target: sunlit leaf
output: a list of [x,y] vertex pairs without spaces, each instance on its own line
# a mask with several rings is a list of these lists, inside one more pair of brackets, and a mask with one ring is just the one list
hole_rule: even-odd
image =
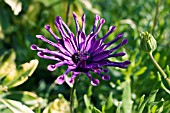
[[9,87],[7,88],[15,87],[23,83],[27,80],[29,76],[31,76],[37,67],[38,65],[38,60],[34,59],[36,60],[31,60],[30,63],[26,63],[19,66],[17,69],[10,72],[3,81],[2,85]]
[[143,74],[147,69],[147,67],[143,67],[141,68],[136,72],[132,75],[137,76]]
[[88,99],[87,95],[84,95],[84,101],[87,108],[89,108],[90,104],[91,106],[90,102],[89,97]]
[[85,113],[91,113],[91,108],[92,106],[90,100],[86,94],[84,96],[84,100],[86,108],[85,109]]
[[145,95],[143,95],[140,99],[138,108],[139,106],[139,109],[144,101]]
[[76,90],[74,90],[73,95],[74,99],[73,97],[74,101],[73,99],[74,104],[73,102],[74,108],[78,108],[78,101],[77,97]]
[[141,97],[141,102],[139,108],[137,109],[137,113],[143,113],[143,111],[147,103],[150,103],[154,101],[157,93],[159,91],[157,90],[153,90],[150,94],[148,98],[144,101],[143,102],[144,96]]
[[166,67],[166,71],[168,75],[169,79],[170,77],[170,69],[168,64]]
[[14,113],[34,113],[31,109],[24,105],[20,102],[8,99],[0,99],[0,101],[4,104]]
[[70,109],[69,102],[68,101],[63,98],[65,97],[61,98],[58,98],[56,99],[52,102],[44,109],[43,113],[70,113]]
[[96,14],[98,14],[99,16],[100,12],[100,11],[94,8],[93,7],[90,1],[88,0],[80,0],[80,2],[84,5],[82,6],[86,6],[84,7],[93,13]]
[[14,51],[12,50],[10,50],[6,52],[1,56],[0,57],[0,79],[2,79],[4,77],[10,72],[14,69],[16,68],[15,61],[16,55]]
[[113,100],[113,96],[112,98],[113,94],[112,92],[111,92],[106,102],[103,107],[104,112],[108,113],[112,113],[113,109],[113,104],[114,106]]
[[102,113],[100,110],[95,107],[93,107],[92,112],[93,113]]
[[121,113],[120,107],[121,109],[121,105],[122,104],[118,103],[118,106],[116,110],[116,113]]
[[169,99],[168,101],[164,102],[164,106],[163,104],[164,108],[162,112],[163,113],[169,113],[170,111],[170,100]]
[[22,8],[22,2],[21,2],[18,0],[4,0],[6,4],[8,4],[11,8],[14,13],[14,15],[17,15],[21,12]]
[[124,113],[131,113],[132,109],[132,105],[131,94],[131,88],[130,81],[127,80],[126,82],[125,80],[126,84],[123,90],[122,101],[122,106]]
[[19,91],[21,92],[16,91],[18,92],[11,92],[5,93],[2,97],[2,98],[7,99],[19,101],[26,105],[32,109],[33,109],[39,106],[41,102],[41,106],[42,105],[43,101],[43,99],[39,97],[34,93],[25,91],[23,92]]

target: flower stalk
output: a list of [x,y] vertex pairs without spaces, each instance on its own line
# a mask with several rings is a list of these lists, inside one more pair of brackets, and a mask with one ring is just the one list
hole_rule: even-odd
[[153,56],[151,51],[149,54],[149,55],[152,60],[154,64],[158,69],[162,75],[169,85],[170,85],[170,80],[167,76],[166,74],[156,61]]
[[[152,53],[157,47],[157,43],[153,36],[149,33],[146,31],[147,32],[143,32],[139,35],[141,35],[141,41],[140,45],[142,50],[148,53],[151,59],[154,64],[158,69],[163,77],[169,85],[170,87],[170,79],[168,78],[166,74],[156,61],[153,56]],[[170,94],[170,92],[164,85],[162,81],[161,84],[162,89],[163,89],[168,93]],[[160,75],[159,76],[159,80],[161,80]]]
[[74,113],[74,92],[76,88],[75,88],[77,83],[79,79],[79,78],[78,76],[75,80],[75,81],[72,88],[71,87],[70,96],[70,109],[71,113]]

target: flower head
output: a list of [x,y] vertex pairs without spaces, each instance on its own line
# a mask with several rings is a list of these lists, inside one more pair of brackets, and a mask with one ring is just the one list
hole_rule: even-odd
[[141,41],[140,45],[143,51],[148,52],[153,52],[157,47],[157,43],[153,36],[146,31],[147,32],[143,32],[139,35],[141,36]]
[[[90,73],[90,71],[91,71],[97,74],[104,80],[109,80],[111,76],[107,75],[109,70],[104,68],[106,66],[110,66],[122,68],[126,68],[130,63],[130,61],[118,62],[111,61],[107,58],[114,57],[120,57],[125,55],[125,53],[124,52],[114,53],[115,51],[128,42],[127,39],[123,39],[120,44],[108,50],[108,47],[123,37],[123,34],[118,34],[118,36],[111,41],[107,43],[103,43],[106,39],[111,33],[115,31],[116,27],[115,26],[111,26],[106,34],[101,38],[97,39],[97,36],[102,26],[105,22],[106,21],[102,18],[101,20],[99,15],[96,15],[94,22],[94,25],[89,35],[85,35],[85,15],[82,15],[82,28],[80,29],[78,22],[77,16],[74,12],[73,15],[75,21],[76,27],[76,35],[73,34],[68,27],[62,20],[60,16],[56,16],[55,24],[62,38],[60,38],[54,34],[49,25],[46,25],[45,28],[55,39],[56,43],[49,40],[43,36],[41,35],[36,35],[37,38],[51,45],[56,48],[56,51],[53,51],[46,49],[41,48],[34,44],[30,45],[32,50],[37,50],[38,52],[38,56],[45,59],[55,60],[57,64],[52,64],[48,65],[47,70],[52,71],[56,70],[56,68],[60,66],[67,65],[68,67],[64,74],[60,75],[56,80],[57,84],[61,84],[65,81],[70,84],[74,84],[74,78],[77,76],[81,73],[83,73],[87,75],[87,76],[91,81],[91,85],[95,86],[99,84],[99,80],[92,77]],[[72,76],[71,77],[67,77],[68,72],[72,72]]]

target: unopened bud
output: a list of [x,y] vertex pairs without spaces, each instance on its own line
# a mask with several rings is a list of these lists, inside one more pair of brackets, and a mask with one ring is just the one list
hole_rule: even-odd
[[139,35],[141,36],[141,40],[140,45],[143,51],[148,52],[153,52],[157,47],[157,43],[153,36],[146,31],[147,32],[143,32]]

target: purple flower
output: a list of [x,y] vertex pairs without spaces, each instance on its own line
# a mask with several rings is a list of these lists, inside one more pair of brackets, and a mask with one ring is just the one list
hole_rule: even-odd
[[[128,42],[127,39],[123,39],[120,44],[110,49],[108,49],[108,47],[123,37],[123,34],[118,34],[118,36],[111,41],[107,43],[103,43],[106,39],[111,33],[115,31],[116,27],[112,26],[110,27],[108,32],[103,37],[98,39],[97,36],[102,26],[105,22],[106,21],[102,18],[101,20],[99,15],[96,15],[94,22],[94,25],[90,34],[86,36],[85,31],[85,15],[82,15],[82,28],[80,29],[78,22],[77,16],[74,12],[73,15],[75,21],[76,27],[76,35],[73,34],[65,23],[63,22],[61,17],[59,16],[56,17],[55,24],[62,38],[60,38],[54,34],[49,25],[46,25],[45,28],[55,39],[56,43],[49,40],[43,36],[41,35],[36,35],[37,38],[51,45],[57,49],[54,51],[52,51],[48,49],[41,48],[34,44],[30,45],[32,50],[37,50],[38,52],[38,56],[45,59],[55,60],[57,64],[52,64],[48,65],[47,70],[52,71],[56,70],[56,68],[60,66],[67,65],[68,67],[64,74],[60,75],[56,80],[57,84],[61,84],[65,81],[70,84],[73,84],[74,82],[75,77],[82,73],[86,74],[89,79],[91,80],[91,85],[95,86],[99,84],[99,80],[95,79],[91,76],[90,71],[91,71],[97,74],[104,80],[108,80],[111,78],[108,74],[109,70],[103,67],[110,66],[122,68],[126,68],[130,63],[130,61],[119,62],[111,61],[107,58],[114,57],[120,57],[125,55],[125,53],[124,52],[114,53],[115,51]],[[68,72],[72,72],[72,76],[71,77],[67,77]]]

